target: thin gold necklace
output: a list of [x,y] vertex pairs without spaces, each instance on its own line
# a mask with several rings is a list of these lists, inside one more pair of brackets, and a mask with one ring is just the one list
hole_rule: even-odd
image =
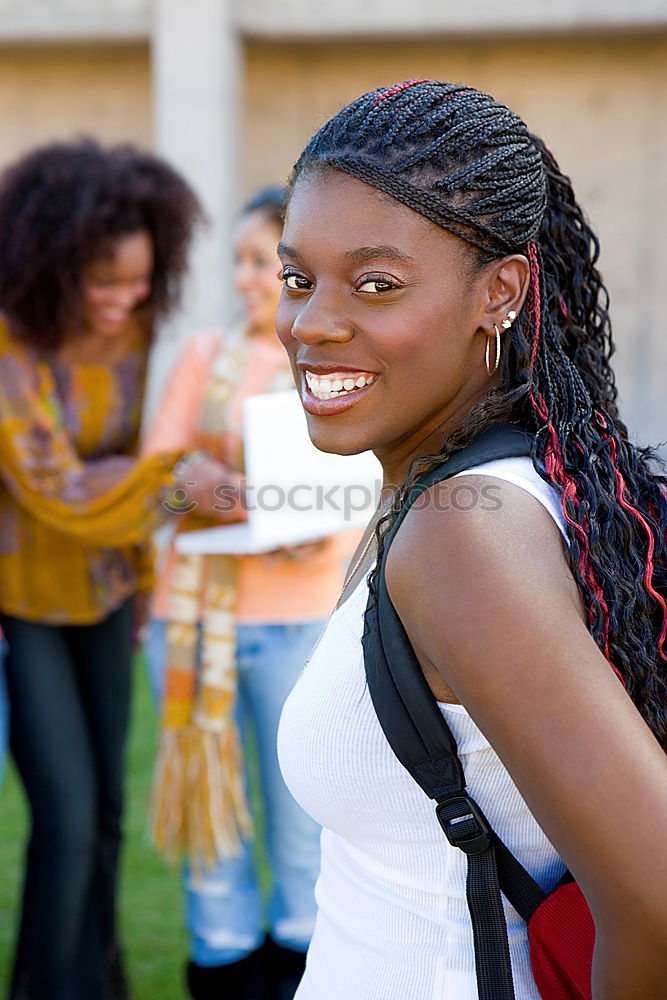
[[372,543],[376,538],[375,532],[376,524],[371,531],[359,557],[356,559],[352,568],[348,573],[342,587],[337,604],[339,604],[347,588],[368,552]]
[[341,600],[349,584],[362,563],[376,537],[376,529],[379,522],[394,499],[397,491],[393,491],[385,500],[381,501],[376,510],[370,533],[368,538],[359,556],[355,561],[353,566],[346,576],[336,607],[340,605]]

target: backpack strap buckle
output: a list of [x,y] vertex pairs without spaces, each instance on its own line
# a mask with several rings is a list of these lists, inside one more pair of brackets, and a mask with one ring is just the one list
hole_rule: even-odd
[[491,848],[493,842],[491,828],[477,803],[465,793],[457,793],[439,802],[436,807],[436,816],[450,844],[462,850],[466,855],[479,854]]

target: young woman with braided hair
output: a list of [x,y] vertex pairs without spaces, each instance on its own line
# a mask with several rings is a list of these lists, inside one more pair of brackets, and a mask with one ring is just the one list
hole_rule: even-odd
[[[469,791],[501,839],[546,892],[570,869],[584,893],[596,925],[591,994],[597,1000],[658,1000],[667,976],[667,794],[665,664],[667,657],[667,483],[650,451],[632,445],[617,411],[607,293],[596,266],[598,243],[552,154],[512,111],[470,87],[427,81],[410,81],[364,95],[336,115],[312,138],[294,169],[281,249],[284,288],[277,318],[278,334],[289,353],[313,440],[324,451],[349,454],[371,448],[382,462],[387,493],[400,501],[416,478],[470,444],[497,422],[517,425],[532,439],[532,458],[501,458],[432,487],[402,521],[386,560],[386,589],[457,744]],[[318,919],[298,1000],[345,996],[347,1000],[473,1000],[477,994],[472,926],[466,903],[466,857],[445,841],[430,802],[393,755],[377,720],[365,681],[361,641],[369,578],[372,592],[385,539],[400,503],[370,524],[333,617],[283,712],[278,744],[283,773],[296,799],[324,826]],[[503,899],[516,997],[537,1000],[525,924]]]

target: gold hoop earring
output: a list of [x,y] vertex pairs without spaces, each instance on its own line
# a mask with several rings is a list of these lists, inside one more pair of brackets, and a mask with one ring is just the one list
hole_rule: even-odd
[[487,372],[490,378],[497,370],[499,365],[501,351],[500,332],[496,324],[493,324],[495,333],[495,342],[496,346],[495,355],[495,363],[491,368],[490,353],[491,336],[487,334],[487,341],[485,355],[485,359]]

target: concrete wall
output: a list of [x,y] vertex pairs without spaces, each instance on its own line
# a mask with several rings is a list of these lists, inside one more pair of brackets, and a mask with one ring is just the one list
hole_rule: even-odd
[[61,41],[103,39],[107,41],[120,40],[147,40],[150,28],[150,17],[154,0],[0,0],[0,41],[51,43]]
[[403,40],[409,37],[429,38],[436,34],[489,34],[515,37],[536,32],[622,30],[663,25],[667,22],[667,9],[663,0],[512,0],[509,4],[494,0],[344,0],[237,0],[237,17],[240,28],[248,37],[267,38],[353,38],[393,37]]
[[[416,37],[428,38],[436,34],[487,33],[513,35],[556,30],[570,32],[650,28],[667,23],[667,10],[663,0],[516,0],[503,4],[495,0],[390,0],[232,0],[228,7],[239,32],[246,37],[293,39],[303,38]],[[78,39],[147,39],[151,32],[151,20],[165,0],[0,0],[0,38],[41,42]],[[182,7],[196,18],[220,5],[218,0],[182,0]]]
[[667,326],[663,289],[667,267],[667,203],[664,165],[667,161],[667,34],[652,37],[515,41],[511,46],[489,41],[412,43],[283,45],[252,43],[247,50],[243,189],[247,192],[261,184],[282,179],[307,138],[337,108],[370,87],[418,76],[467,82],[493,94],[521,113],[532,129],[543,135],[574,182],[579,199],[601,237],[603,249],[601,266],[611,292],[618,351],[616,363],[627,420],[647,439],[667,439]]

